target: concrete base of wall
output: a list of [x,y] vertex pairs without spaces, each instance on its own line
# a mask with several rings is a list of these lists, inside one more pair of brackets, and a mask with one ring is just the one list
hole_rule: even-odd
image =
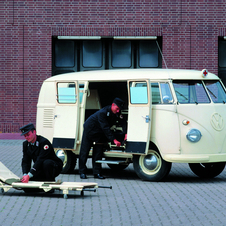
[[20,133],[0,133],[0,140],[6,139],[11,140],[25,140],[24,137],[25,136],[20,136]]

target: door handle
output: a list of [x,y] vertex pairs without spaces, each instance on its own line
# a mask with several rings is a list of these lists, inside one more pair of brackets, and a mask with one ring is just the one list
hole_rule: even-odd
[[146,115],[146,117],[142,116],[145,120],[146,123],[149,123],[150,119],[149,115]]

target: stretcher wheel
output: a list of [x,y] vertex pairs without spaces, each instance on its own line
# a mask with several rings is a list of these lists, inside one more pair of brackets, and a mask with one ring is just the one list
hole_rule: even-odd
[[4,194],[4,189],[2,187],[0,190],[0,193]]

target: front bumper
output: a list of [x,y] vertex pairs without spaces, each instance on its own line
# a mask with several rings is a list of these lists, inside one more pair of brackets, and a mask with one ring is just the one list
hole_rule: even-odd
[[190,155],[180,154],[167,154],[162,156],[164,160],[169,162],[186,163],[200,163],[217,162],[226,162],[226,153],[221,153],[223,154],[194,154]]

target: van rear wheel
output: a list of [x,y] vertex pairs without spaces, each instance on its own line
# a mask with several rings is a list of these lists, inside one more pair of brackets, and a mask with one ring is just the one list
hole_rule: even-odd
[[133,163],[134,169],[137,174],[142,180],[153,181],[161,181],[165,179],[168,175],[171,169],[172,163],[164,161],[161,156],[157,151],[153,150],[152,150],[146,155],[134,155],[133,158]]
[[223,162],[220,162],[216,163],[189,163],[189,166],[193,173],[200,177],[201,178],[213,178],[217,176],[223,171],[225,167],[225,163]]
[[55,152],[57,156],[57,157],[61,159],[63,163],[63,168],[61,172],[62,174],[72,172],[74,170],[76,163],[77,160],[76,157],[73,152],[69,150],[57,149],[56,148]]

